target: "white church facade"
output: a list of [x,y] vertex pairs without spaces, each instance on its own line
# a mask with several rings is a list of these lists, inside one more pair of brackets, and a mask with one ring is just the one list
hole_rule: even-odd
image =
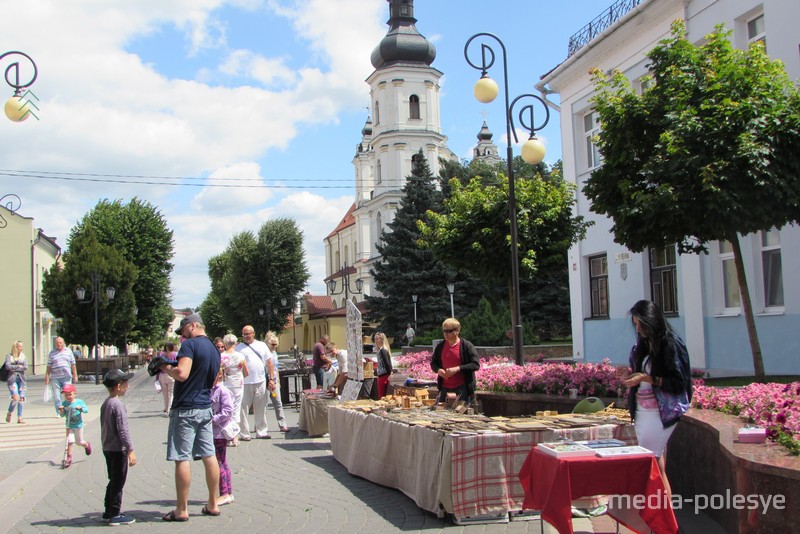
[[[370,88],[370,116],[367,120],[353,160],[356,196],[354,204],[324,241],[326,264],[326,284],[335,279],[337,286],[333,292],[328,289],[336,307],[344,306],[346,297],[360,303],[366,295],[379,296],[370,271],[380,258],[376,245],[399,207],[407,177],[411,174],[414,159],[421,150],[435,176],[439,171],[439,159],[457,159],[446,145],[447,138],[442,133],[440,118],[440,80],[443,73],[431,66],[436,56],[435,47],[416,30],[413,0],[389,0],[389,31],[372,53],[371,60],[375,70],[366,80]],[[350,288],[342,288],[343,275],[350,280]],[[360,280],[361,290],[356,287],[355,280]]]

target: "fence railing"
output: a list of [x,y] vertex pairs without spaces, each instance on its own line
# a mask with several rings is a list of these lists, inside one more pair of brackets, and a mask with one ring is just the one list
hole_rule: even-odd
[[570,36],[568,47],[568,57],[570,57],[596,37],[615,22],[625,15],[626,13],[646,0],[618,0],[599,15],[571,37]]

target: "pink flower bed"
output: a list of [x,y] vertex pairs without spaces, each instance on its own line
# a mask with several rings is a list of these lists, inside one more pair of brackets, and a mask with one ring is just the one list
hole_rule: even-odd
[[692,403],[694,408],[714,410],[738,416],[747,422],[766,428],[769,437],[776,438],[781,433],[792,435],[797,439],[800,435],[800,404],[796,400],[800,394],[800,381],[788,384],[779,384],[773,383],[763,384],[755,383],[739,388],[718,388],[702,385],[696,386]]
[[[559,395],[568,395],[570,389],[577,389],[579,395],[616,397],[619,391],[624,393],[624,387],[615,374],[615,368],[607,359],[600,363],[529,363],[522,366],[515,365],[510,358],[498,356],[492,356],[481,359],[481,369],[476,373],[477,389],[484,391],[536,393]],[[398,366],[407,368],[408,375],[415,379],[435,380],[436,376],[430,368],[431,352],[427,351],[408,355],[397,358]]]

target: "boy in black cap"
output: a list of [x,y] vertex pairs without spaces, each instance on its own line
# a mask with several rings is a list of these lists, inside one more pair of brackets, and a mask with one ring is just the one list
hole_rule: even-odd
[[128,387],[128,381],[135,375],[117,369],[107,372],[103,380],[103,385],[109,390],[109,397],[105,400],[100,409],[101,435],[103,451],[106,461],[109,480],[105,495],[103,519],[113,526],[131,524],[135,522],[135,518],[121,513],[122,495],[127,476],[128,466],[136,465],[136,458],[128,426],[127,409],[119,397],[124,396]]

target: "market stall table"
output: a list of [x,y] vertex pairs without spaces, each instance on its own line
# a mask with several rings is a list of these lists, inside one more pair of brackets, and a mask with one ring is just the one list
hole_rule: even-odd
[[457,522],[507,517],[509,511],[521,511],[525,495],[517,476],[528,453],[536,443],[558,439],[601,439],[615,437],[631,444],[635,438],[630,425],[605,424],[582,428],[537,431],[533,432],[446,433],[428,428],[424,424],[410,425],[388,420],[382,417],[340,407],[333,407],[327,412],[332,450],[335,458],[351,473],[382,485],[399,489],[422,508],[438,515],[453,514]]
[[311,390],[302,392],[298,425],[299,429],[306,432],[310,436],[321,436],[329,432],[328,417],[329,407],[338,405],[339,401],[335,398],[325,398],[320,396],[321,391],[317,390]]
[[638,514],[655,533],[678,533],[678,526],[671,504],[667,498],[659,469],[655,457],[651,455],[601,458],[597,457],[556,457],[534,448],[528,455],[519,473],[519,478],[525,493],[523,509],[541,510],[542,518],[556,528],[560,534],[572,533],[571,501],[580,497],[599,494],[616,495],[644,496],[644,504]]

